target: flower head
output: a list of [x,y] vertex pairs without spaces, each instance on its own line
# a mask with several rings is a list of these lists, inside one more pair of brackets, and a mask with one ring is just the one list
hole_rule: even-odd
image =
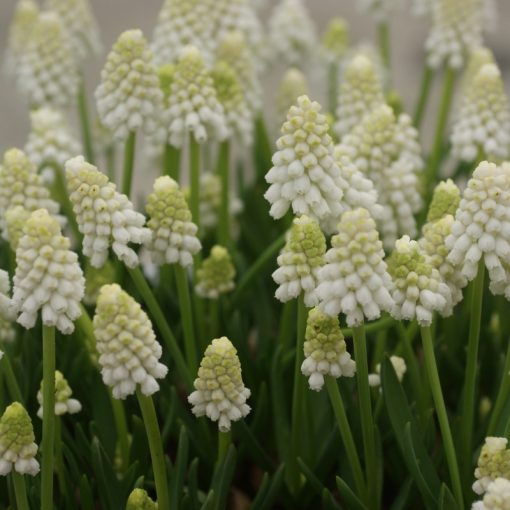
[[144,490],[139,488],[135,488],[130,494],[127,501],[126,510],[158,510],[158,505],[149,497],[148,493]]
[[436,185],[427,215],[427,222],[433,222],[447,215],[452,215],[454,216],[460,203],[461,195],[459,188],[450,178],[445,181],[442,181]]
[[17,205],[6,210],[5,215],[5,227],[4,236],[9,243],[11,248],[14,252],[16,251],[19,241],[23,234],[23,228],[31,213],[22,206]]
[[487,491],[490,484],[497,478],[501,477],[506,479],[510,479],[510,449],[507,449],[508,440],[503,437],[486,437],[480,453],[475,471],[475,476],[476,480],[473,484],[473,491],[478,494],[482,494]]
[[209,257],[204,260],[197,271],[197,283],[195,289],[198,295],[210,299],[218,299],[221,294],[231,291],[235,287],[234,280],[236,272],[229,253],[226,248],[216,245],[211,250]]
[[112,131],[115,138],[121,141],[126,140],[130,133],[142,128],[147,135],[151,135],[159,126],[159,117],[162,107],[162,97],[157,70],[153,62],[153,55],[141,31],[137,29],[123,32],[114,45],[101,72],[101,82],[95,92],[99,116],[102,123]]
[[324,263],[324,257],[326,250],[326,242],[323,234],[318,224],[306,216],[302,216],[294,219],[288,235],[286,244],[277,259],[279,268],[272,275],[273,279],[279,286],[275,293],[276,298],[283,302],[296,298],[303,292],[306,306],[311,307],[316,305],[318,301],[315,289],[317,285],[318,272]]
[[159,362],[162,353],[162,349],[155,336],[150,320],[139,304],[117,284],[108,284],[101,288],[98,299],[93,324],[99,355],[99,362],[104,383],[112,388],[113,396],[118,399],[123,399],[135,392],[137,384],[144,395],[151,395],[160,389],[157,380],[165,377],[168,370],[166,366]]
[[297,68],[291,66],[285,73],[281,81],[277,97],[277,106],[279,117],[285,119],[286,116],[289,110],[297,101],[298,97],[309,94],[309,90],[308,83],[305,75]]
[[[16,314],[12,304],[11,298],[9,296],[11,288],[10,280],[7,271],[0,269],[0,320],[4,323],[8,324],[16,318]],[[11,338],[1,338],[0,336],[0,341],[5,340],[9,341]]]
[[379,318],[383,311],[390,311],[394,304],[390,294],[392,282],[384,260],[384,252],[375,223],[366,209],[358,208],[343,214],[338,225],[338,233],[331,238],[331,247],[326,254],[326,264],[319,272],[319,284],[316,290],[320,300],[319,306],[324,313],[334,316],[344,312],[349,326],[362,324],[365,319],[372,320]]
[[29,474],[33,476],[37,475],[40,469],[39,464],[35,458],[38,449],[35,439],[31,419],[24,407],[19,402],[15,402],[6,408],[3,414],[0,418],[0,475],[7,475],[12,469],[21,474]]
[[349,27],[347,22],[344,18],[336,17],[330,20],[322,36],[322,43],[323,51],[328,61],[333,62],[337,61],[342,58],[345,54],[349,45]]
[[489,48],[484,46],[480,46],[472,49],[469,53],[466,67],[462,75],[460,93],[460,97],[464,96],[466,92],[466,88],[470,87],[473,79],[479,72],[482,67],[486,64],[497,64],[492,50]]
[[482,500],[473,503],[471,510],[507,510],[510,506],[510,480],[503,478],[497,478],[490,483]]
[[145,217],[134,210],[133,206],[126,195],[117,192],[115,184],[111,183],[106,175],[98,171],[96,167],[86,162],[82,156],[78,156],[66,162],[66,176],[69,195],[80,231],[84,235],[83,244],[83,253],[90,258],[91,265],[95,267],[101,267],[108,257],[108,250],[110,246],[119,259],[123,261],[128,267],[135,267],[139,261],[136,252],[130,247],[129,243],[143,244],[150,239],[150,231],[144,227]]
[[[407,370],[406,362],[403,358],[399,356],[394,355],[389,358],[398,379],[401,382]],[[380,373],[382,364],[378,363],[375,368],[375,373],[369,374],[369,385],[375,387],[381,385],[381,378]]]
[[148,242],[147,246],[155,263],[159,264],[170,263],[168,264],[178,263],[183,266],[189,266],[193,261],[193,257],[201,248],[201,244],[197,236],[197,227],[192,221],[191,213],[185,198],[177,183],[168,176],[162,176],[155,180],[153,191],[147,199],[146,212],[150,218],[147,225],[151,232],[151,238]]
[[17,322],[29,330],[35,325],[38,311],[41,310],[43,325],[54,326],[65,335],[74,332],[74,321],[81,315],[80,302],[83,298],[85,281],[76,254],[70,250],[70,240],[62,235],[59,223],[46,209],[40,209],[33,212],[24,226],[23,233],[16,250],[16,268],[14,279],[12,303],[19,316]]
[[356,369],[356,365],[347,350],[343,335],[339,324],[338,317],[331,317],[323,313],[318,307],[309,310],[305,332],[304,353],[305,358],[301,366],[302,373],[308,377],[310,389],[320,391],[324,383],[324,376],[330,376],[336,378],[341,376],[352,377]]
[[192,412],[198,417],[206,415],[213,421],[217,421],[220,431],[225,432],[231,429],[231,422],[239,420],[249,414],[251,408],[245,403],[250,395],[250,390],[244,386],[240,362],[235,348],[227,337],[222,337],[213,340],[206,350],[198,371],[198,376],[194,382],[195,391],[189,395],[188,400],[192,406]]
[[[81,404],[78,400],[71,398],[73,393],[68,383],[68,382],[60,371],[56,370],[55,373],[55,415],[60,416],[67,414],[74,414],[80,412],[82,408]],[[37,400],[40,406],[37,412],[38,417],[42,419],[43,417],[43,384],[41,381],[41,387],[37,394]]]

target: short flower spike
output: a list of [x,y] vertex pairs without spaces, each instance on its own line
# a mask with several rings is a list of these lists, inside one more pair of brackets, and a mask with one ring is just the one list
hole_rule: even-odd
[[216,245],[211,250],[209,257],[204,260],[197,271],[197,283],[195,289],[199,296],[210,299],[218,299],[221,294],[231,291],[234,287],[235,269],[232,262],[231,257],[226,248]]
[[492,482],[490,483],[482,500],[473,503],[471,510],[507,510],[510,506],[510,480],[503,478],[497,478]]
[[126,510],[158,510],[158,505],[151,499],[146,491],[139,488],[135,488],[130,494],[127,501]]
[[104,383],[112,388],[113,396],[117,399],[124,399],[129,395],[134,394],[138,384],[143,394],[152,395],[160,389],[157,380],[165,377],[168,371],[167,367],[158,361],[162,354],[162,349],[155,336],[152,325],[148,317],[139,304],[117,284],[108,284],[101,288],[98,299],[93,324],[99,355],[99,362]]
[[31,420],[27,412],[20,403],[15,402],[6,408],[3,414],[0,418],[0,475],[4,476],[10,473],[12,469],[21,474],[28,474],[34,476],[39,473],[40,467],[38,462],[35,457],[37,453],[38,448],[36,443]]
[[250,408],[246,403],[251,391],[245,387],[242,379],[241,366],[236,350],[228,338],[222,337],[213,340],[206,350],[199,369],[197,378],[194,382],[195,391],[189,395],[188,400],[192,406],[192,412],[198,417],[205,415],[218,424],[220,431],[225,432],[229,431],[231,427],[231,422],[239,420],[249,414]]
[[472,487],[474,492],[478,494],[482,494],[486,492],[490,484],[497,478],[501,478],[510,479],[510,449],[507,448],[508,440],[504,437],[486,437],[480,453],[474,475],[476,479]]
[[442,181],[436,185],[427,215],[427,222],[432,222],[438,220],[447,215],[455,215],[461,199],[461,193],[459,188],[450,178],[445,181]]
[[304,353],[305,358],[301,366],[302,373],[308,377],[310,389],[320,391],[324,384],[324,376],[330,376],[336,378],[341,376],[348,377],[353,377],[357,366],[346,349],[346,345],[337,316],[331,317],[323,313],[318,307],[309,310],[305,332]]
[[[78,400],[71,398],[73,393],[68,383],[68,382],[60,371],[56,370],[55,373],[55,416],[61,416],[65,414],[74,414],[80,412],[82,408],[81,404]],[[41,387],[37,394],[37,400],[40,406],[37,412],[37,416],[42,419],[43,417],[43,391],[42,387],[43,383],[41,380]]]
[[[401,382],[407,370],[406,362],[405,362],[404,358],[394,355],[389,358],[398,379]],[[375,373],[369,374],[369,385],[374,387],[381,386],[381,375],[380,377],[381,366],[379,362],[375,368]]]

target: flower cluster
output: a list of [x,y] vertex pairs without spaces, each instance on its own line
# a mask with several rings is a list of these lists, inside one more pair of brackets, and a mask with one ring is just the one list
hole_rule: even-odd
[[322,51],[327,61],[333,64],[343,57],[347,51],[349,44],[349,26],[344,18],[337,17],[330,20],[322,37]]
[[302,216],[294,219],[288,235],[286,244],[277,259],[278,268],[272,275],[273,279],[279,286],[275,294],[276,298],[283,302],[296,298],[303,292],[305,305],[309,307],[316,306],[318,301],[316,293],[318,271],[324,263],[324,257],[326,250],[326,242],[323,234],[318,224],[306,216]]
[[158,510],[158,505],[149,497],[148,493],[144,490],[139,488],[135,488],[130,494],[128,498],[126,506],[126,510]]
[[[403,358],[399,356],[394,355],[389,358],[394,370],[397,377],[399,381],[402,381],[405,374],[407,370],[406,362]],[[381,365],[378,363],[375,367],[375,373],[369,374],[369,385],[374,387],[381,386],[381,377],[380,373],[381,369]]]
[[0,344],[12,342],[15,337],[15,331],[12,322],[15,318],[15,314],[13,309],[11,300],[9,296],[10,290],[10,282],[8,273],[4,270],[0,270]]
[[244,386],[240,362],[235,348],[227,337],[222,337],[213,340],[206,350],[198,371],[198,376],[194,382],[195,391],[189,395],[188,400],[192,406],[192,413],[198,417],[206,415],[213,421],[217,421],[220,431],[225,432],[230,430],[232,421],[236,421],[248,415],[250,408],[246,402],[250,395],[250,390]]
[[308,83],[305,75],[297,68],[291,67],[285,73],[280,84],[277,97],[277,106],[279,118],[285,119],[286,116],[289,110],[297,101],[298,97],[309,94],[309,90]]
[[135,251],[129,247],[129,243],[143,244],[150,239],[150,231],[144,227],[145,219],[143,215],[135,211],[132,204],[126,195],[118,193],[114,184],[109,181],[106,175],[98,171],[96,167],[86,162],[82,156],[78,156],[66,162],[66,176],[69,195],[80,231],[84,235],[83,244],[83,254],[90,258],[91,265],[95,267],[101,267],[108,257],[108,251],[110,244],[116,256],[129,267],[135,267],[138,263],[138,257]]
[[124,399],[135,392],[138,384],[144,395],[151,395],[159,390],[159,383],[155,380],[165,378],[168,370],[166,366],[159,362],[162,353],[162,349],[155,336],[150,320],[139,304],[117,284],[109,284],[102,287],[99,294],[93,324],[99,355],[99,362],[104,383],[112,388],[113,396],[118,399]]
[[5,213],[5,228],[4,235],[14,253],[23,234],[23,229],[26,222],[30,216],[31,212],[27,211],[23,206],[18,205],[8,209]]
[[456,184],[450,179],[445,180],[447,181],[442,181],[435,187],[427,215],[427,222],[429,223],[440,219],[447,215],[450,215],[454,216],[460,203],[461,195],[460,191]]
[[[67,414],[74,414],[80,412],[82,408],[81,404],[77,399],[71,398],[73,393],[68,383],[68,382],[60,371],[56,370],[55,373],[55,415],[60,416]],[[42,419],[43,417],[43,382],[41,382],[41,387],[37,394],[37,400],[40,406],[37,413],[38,417]]]
[[482,494],[487,491],[490,484],[497,478],[501,477],[506,479],[510,479],[510,449],[507,449],[508,439],[503,437],[486,437],[480,453],[475,471],[475,476],[476,480],[473,484],[473,491],[478,494]]
[[216,245],[211,250],[209,257],[204,260],[197,271],[197,282],[195,289],[199,296],[210,299],[218,299],[221,294],[231,291],[234,287],[234,280],[236,272],[229,253],[226,248]]
[[471,510],[507,510],[510,506],[510,480],[503,478],[497,478],[492,482],[490,483],[482,500],[473,503]]

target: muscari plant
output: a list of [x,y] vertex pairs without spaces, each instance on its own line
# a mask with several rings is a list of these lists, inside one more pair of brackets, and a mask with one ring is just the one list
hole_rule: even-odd
[[[374,21],[377,45],[353,44],[347,20],[333,16],[320,38],[312,20],[313,2],[280,0],[271,6],[248,0],[164,0],[151,38],[135,28],[121,33],[105,57],[89,0],[18,0],[10,27],[4,68],[25,98],[30,129],[25,141],[5,151],[0,166],[0,509],[166,510],[277,509],[396,509],[492,510],[510,508],[510,321],[510,109],[497,57],[484,45],[484,33],[494,27],[497,16],[494,0],[412,0],[409,10],[428,24],[422,83],[409,116],[394,87],[390,19],[407,2],[395,0],[359,0],[359,8]],[[105,62],[89,105],[83,69],[87,58],[100,58]],[[280,63],[281,79],[273,107],[262,85],[262,76]],[[428,104],[431,86],[443,80],[437,112]],[[422,143],[424,115],[429,116],[434,130],[430,147]],[[72,109],[77,110],[80,135],[74,132]]]

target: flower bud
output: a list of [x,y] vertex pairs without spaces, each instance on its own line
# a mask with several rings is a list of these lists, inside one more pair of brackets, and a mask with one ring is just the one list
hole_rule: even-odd
[[476,479],[472,487],[474,492],[478,494],[482,494],[487,491],[488,487],[495,479],[500,477],[510,479],[510,449],[507,449],[508,440],[504,437],[486,437],[485,442],[481,449],[474,475]]
[[[77,400],[71,397],[73,393],[68,383],[68,382],[60,371],[56,370],[55,373],[55,404],[54,411],[56,416],[61,416],[65,414],[74,414],[80,412],[82,408],[81,403]],[[37,400],[40,406],[37,412],[38,417],[42,419],[43,417],[43,382],[41,382],[41,387],[37,394]]]
[[446,215],[450,215],[454,216],[460,203],[460,191],[457,185],[450,179],[437,184],[434,190],[432,199],[429,208],[427,216],[427,222],[433,222],[440,219]]
[[197,283],[195,289],[199,296],[210,299],[218,299],[221,294],[231,291],[235,287],[234,280],[236,272],[229,253],[226,248],[216,245],[211,250],[209,257],[204,260],[197,271]]
[[130,494],[127,503],[126,510],[158,510],[158,505],[149,497],[148,493],[144,490],[139,488],[135,488]]
[[[407,370],[406,361],[401,357],[394,355],[389,358],[394,370],[398,380],[401,382]],[[381,378],[380,373],[381,369],[381,365],[377,364],[375,368],[375,373],[369,374],[369,386],[376,387],[381,385]]]
[[473,503],[471,510],[507,510],[510,506],[510,480],[503,478],[497,478],[490,483],[482,500]]

